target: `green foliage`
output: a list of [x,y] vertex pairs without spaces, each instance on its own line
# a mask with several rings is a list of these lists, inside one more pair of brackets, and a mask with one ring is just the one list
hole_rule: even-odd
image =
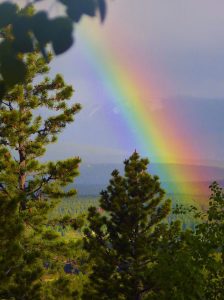
[[95,16],[97,11],[99,11],[101,21],[104,21],[106,14],[106,1],[104,0],[72,0],[74,1],[68,0],[58,0],[66,6],[66,12],[69,17],[75,22],[79,22],[82,16],[85,15],[92,17],[94,17]]
[[0,46],[0,71],[2,78],[2,85],[3,85],[1,93],[3,93],[5,88],[10,87],[17,83],[23,82],[28,71],[25,64],[19,59],[19,53],[30,53],[35,51],[37,46],[41,52],[44,58],[47,59],[46,49],[47,45],[51,45],[54,52],[57,55],[61,54],[68,50],[73,44],[74,40],[73,35],[74,23],[78,23],[83,15],[87,15],[90,17],[94,17],[99,12],[101,20],[102,22],[105,18],[106,14],[106,0],[63,0],[55,1],[55,5],[59,5],[59,3],[64,6],[66,14],[65,16],[57,16],[53,18],[49,18],[47,11],[37,11],[36,13],[34,9],[35,3],[40,1],[33,0],[28,2],[28,4],[21,10],[17,5],[7,1],[0,4],[0,26],[1,38],[2,40]]
[[62,199],[59,204],[52,209],[49,214],[49,219],[60,218],[62,218],[67,215],[67,216],[75,218],[80,215],[87,214],[88,212],[89,207],[94,206],[98,207],[99,210],[99,208],[98,197],[82,197],[76,196],[69,199]]
[[196,229],[196,233],[197,241],[195,252],[197,252],[195,256],[199,256],[203,263],[204,273],[205,287],[205,291],[206,299],[213,300],[219,300],[223,299],[224,289],[223,285],[224,279],[224,194],[223,190],[216,181],[210,186],[211,190],[211,193],[208,210],[205,213],[197,214],[199,217],[201,222],[197,225]]
[[[45,262],[53,262],[55,272],[59,272],[67,258],[71,253],[71,249],[77,247],[74,243],[70,245],[67,241],[63,240],[54,228],[48,224],[48,213],[58,202],[58,198],[75,196],[75,189],[65,190],[65,186],[73,182],[78,173],[78,166],[81,158],[75,157],[62,161],[41,163],[40,158],[45,152],[47,145],[56,141],[58,136],[66,126],[74,120],[75,115],[81,108],[79,104],[67,105],[73,94],[73,88],[65,83],[61,75],[57,75],[52,79],[46,76],[49,70],[46,60],[37,52],[20,57],[28,70],[24,83],[15,85],[7,91],[0,103],[0,200],[1,216],[0,220],[1,242],[0,251],[0,298],[9,299],[43,299],[42,294],[44,293],[41,279],[48,271],[44,266]],[[49,117],[43,118],[39,115],[41,107],[47,110]],[[48,55],[49,61],[52,55]]]
[[[219,300],[223,299],[224,289],[223,290],[224,274],[224,213],[224,194],[223,190],[216,181],[210,186],[211,194],[208,209],[204,211],[201,211],[197,208],[192,206],[190,210],[180,206],[177,208],[176,213],[184,214],[187,216],[193,213],[195,221],[194,231],[189,230],[181,233],[182,238],[184,236],[185,243],[183,248],[180,253],[182,257],[182,261],[179,266],[179,270],[187,274],[186,278],[190,279],[190,274],[194,273],[196,276],[188,283],[191,288],[190,294],[184,291],[184,299],[188,299],[186,295],[189,295],[190,299],[198,299]],[[193,297],[193,291],[197,291],[196,298]],[[186,266],[190,267],[189,271],[186,270]],[[179,261],[175,257],[175,262]]]
[[[143,159],[135,152],[125,163],[125,169],[124,176],[121,176],[117,170],[113,171],[111,180],[107,190],[102,192],[99,204],[105,212],[101,215],[95,207],[89,208],[88,220],[89,224],[85,231],[84,245],[89,254],[93,268],[84,290],[83,299],[129,299],[165,300],[170,299],[175,300],[222,299],[223,295],[223,219],[223,193],[217,184],[212,184],[212,193],[208,211],[203,213],[193,206],[186,209],[179,204],[170,216],[170,200],[164,201],[164,192],[161,188],[157,177],[153,177],[147,173],[147,160]],[[177,214],[185,215],[191,213],[191,219],[195,221],[193,229],[183,228]],[[176,221],[172,221],[175,217]]]
[[147,169],[148,159],[139,159],[139,155],[135,152],[129,159],[124,162],[125,166],[125,173],[123,178],[117,170],[113,171],[110,183],[106,191],[101,192],[100,205],[105,211],[105,215],[100,215],[94,207],[89,209],[88,222],[89,220],[89,228],[85,230],[85,246],[93,260],[93,272],[90,276],[90,282],[85,291],[84,299],[140,299],[154,289],[154,285],[151,274],[158,259],[156,247],[163,235],[167,230],[167,225],[163,224],[163,221],[170,211],[170,200],[162,201],[165,194],[161,187],[157,176],[153,177],[147,173]]

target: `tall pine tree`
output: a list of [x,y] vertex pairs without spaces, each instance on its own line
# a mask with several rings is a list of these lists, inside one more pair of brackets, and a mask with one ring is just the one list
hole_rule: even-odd
[[158,177],[150,175],[147,171],[148,160],[140,158],[136,151],[129,159],[124,162],[124,176],[121,176],[117,170],[113,171],[110,183],[106,190],[101,193],[100,205],[105,212],[102,216],[97,212],[96,208],[90,208],[88,217],[89,223],[89,228],[85,230],[85,246],[93,260],[93,271],[90,277],[90,282],[85,291],[84,299],[142,299],[152,291],[154,287],[152,273],[157,261],[157,253],[156,248],[163,232],[162,228],[167,227],[163,222],[165,217],[169,214],[170,208],[170,200],[163,201],[165,192],[160,186]]
[[[65,190],[66,185],[73,182],[78,173],[78,166],[81,158],[75,157],[60,161],[43,163],[40,159],[45,153],[47,145],[56,142],[58,136],[66,126],[74,121],[75,114],[79,112],[81,108],[79,104],[68,105],[73,93],[73,88],[65,83],[61,75],[57,75],[52,79],[46,76],[49,71],[49,67],[44,58],[37,51],[28,55],[20,55],[20,59],[25,63],[28,71],[24,82],[16,85],[9,89],[0,102],[0,207],[1,211],[0,230],[0,298],[9,299],[43,299],[41,295],[42,283],[41,279],[44,273],[44,263],[49,263],[52,259],[56,261],[63,257],[62,252],[66,253],[66,247],[58,238],[58,234],[48,226],[47,214],[60,198],[75,196],[75,189]],[[48,116],[44,119],[41,115],[41,110],[43,115]],[[49,53],[48,62],[52,58]]]

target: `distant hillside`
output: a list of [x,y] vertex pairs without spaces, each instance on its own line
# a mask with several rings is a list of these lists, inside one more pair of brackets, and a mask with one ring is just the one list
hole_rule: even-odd
[[[153,163],[149,165],[149,173],[158,175],[163,182],[168,181],[172,181],[172,178],[166,178],[164,170],[173,169],[174,173],[177,170],[181,169],[184,174],[191,174],[191,178],[189,178],[189,182],[200,181],[204,182],[206,181],[210,182],[216,180],[220,180],[224,181],[224,167],[216,167],[196,165],[191,165],[169,164],[157,164]],[[123,170],[123,164],[113,164],[107,163],[109,164],[82,164],[80,168],[80,175],[77,179],[77,183],[82,184],[97,184],[108,183],[109,178],[111,173],[114,169],[118,169],[122,174]],[[180,182],[182,179],[180,177]]]
[[[81,214],[86,213],[87,213],[89,207],[92,206],[99,207],[99,197],[89,196],[83,196],[81,197],[75,197],[71,199],[62,199],[62,200],[49,214],[49,218],[60,218],[66,215],[70,215],[74,217]],[[185,195],[172,195],[168,194],[167,197],[168,198],[172,199],[172,204],[174,208],[177,204],[182,204],[186,206],[193,204],[196,206],[199,206],[191,199],[192,198]],[[171,214],[168,218],[169,222],[176,219],[180,220],[185,228],[194,226],[195,222],[195,220],[192,214],[182,215],[177,215],[179,216],[173,215]]]
[[[180,167],[184,174],[191,174],[188,183],[189,181],[194,188],[200,186],[201,195],[190,195],[196,198],[200,198],[202,197],[207,199],[209,194],[209,186],[214,180],[218,181],[222,185],[224,185],[224,168],[214,167],[208,166],[186,165],[182,165],[174,164],[170,165],[164,164],[150,164],[149,169],[150,173],[159,176],[163,186],[168,193],[173,193],[175,186],[178,183],[172,181],[172,178],[166,178],[164,170],[173,168],[174,172]],[[111,172],[115,169],[118,169],[123,174],[123,164],[82,164],[80,170],[80,176],[76,179],[75,186],[77,188],[79,195],[84,196],[95,196],[99,195],[100,191],[106,188],[107,185],[111,176]]]

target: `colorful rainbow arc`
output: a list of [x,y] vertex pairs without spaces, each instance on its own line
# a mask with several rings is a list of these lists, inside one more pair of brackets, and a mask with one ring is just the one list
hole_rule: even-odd
[[105,45],[100,38],[94,31],[94,25],[81,27],[81,36],[85,46],[84,54],[86,59],[96,74],[96,76],[100,78],[102,86],[107,92],[114,103],[114,105],[118,107],[130,130],[137,132],[135,138],[136,138],[137,150],[140,149],[150,157],[159,157],[160,162],[166,164],[162,171],[169,181],[177,182],[175,189],[175,193],[190,194],[200,194],[200,184],[196,187],[190,183],[191,174],[184,172],[181,166],[172,168],[172,163],[180,163],[182,157],[187,153],[187,157],[194,157],[194,153],[189,144],[183,137],[180,129],[182,124],[175,124],[175,112],[171,115],[158,114],[150,108],[155,98],[152,88],[149,87],[147,81],[136,75],[131,68],[127,69],[121,59],[112,45]]

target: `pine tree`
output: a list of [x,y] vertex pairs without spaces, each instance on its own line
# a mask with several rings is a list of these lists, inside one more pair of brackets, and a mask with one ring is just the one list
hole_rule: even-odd
[[[147,171],[148,160],[140,158],[135,151],[132,156],[124,162],[124,176],[121,176],[117,170],[113,171],[109,186],[101,193],[100,204],[105,213],[100,214],[95,207],[90,207],[88,217],[89,224],[85,232],[84,246],[89,253],[90,262],[94,265],[88,281],[85,287],[83,299],[100,299],[137,300],[141,299],[148,300],[180,300],[217,299],[215,298],[207,298],[206,290],[207,288],[205,266],[207,261],[211,262],[211,255],[205,242],[205,238],[202,228],[207,227],[208,223],[202,223],[196,232],[190,229],[182,230],[181,221],[169,222],[167,217],[170,212],[171,200],[164,200],[165,192],[161,187],[158,176],[151,176]],[[216,200],[221,207],[222,193],[216,187]],[[217,260],[217,251],[212,259],[213,269]],[[216,217],[223,214],[219,209],[214,211]],[[214,250],[210,239],[208,239],[210,246]],[[209,226],[208,231],[214,233]],[[220,271],[219,278],[223,278]],[[224,236],[220,234],[219,239]]]
[[169,214],[170,208],[170,200],[163,201],[165,193],[161,187],[157,176],[151,176],[147,171],[148,160],[140,158],[136,151],[129,159],[124,162],[124,176],[121,176],[117,170],[113,171],[110,183],[106,190],[101,193],[100,204],[101,208],[106,212],[101,216],[94,207],[90,208],[88,218],[89,224],[89,228],[85,230],[85,246],[93,260],[93,271],[90,277],[90,281],[85,290],[84,299],[141,299],[150,294],[154,287],[153,270],[158,258],[157,249],[159,242],[166,227],[163,219]]
[[[67,105],[73,94],[73,88],[65,83],[61,75],[57,75],[52,79],[46,76],[49,71],[49,67],[44,58],[37,51],[28,55],[20,55],[20,59],[25,63],[28,70],[24,83],[15,85],[9,89],[0,102],[0,207],[1,211],[0,230],[0,299],[41,299],[41,279],[46,269],[42,266],[52,260],[58,261],[68,249],[60,239],[58,234],[48,224],[48,213],[61,197],[72,197],[77,192],[73,189],[65,190],[66,185],[70,184],[78,174],[79,156],[60,161],[42,163],[40,159],[45,153],[47,145],[56,142],[58,136],[67,125],[74,121],[74,116],[81,108],[80,104]],[[48,117],[41,117],[41,108]],[[53,57],[49,53],[48,62]]]

